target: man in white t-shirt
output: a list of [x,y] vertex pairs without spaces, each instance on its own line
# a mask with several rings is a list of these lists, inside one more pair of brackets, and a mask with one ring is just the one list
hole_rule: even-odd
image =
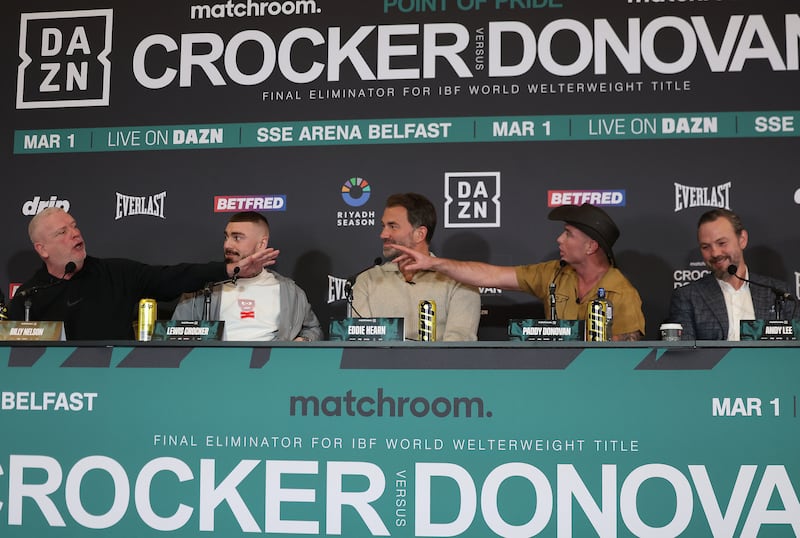
[[[235,341],[310,341],[322,339],[322,333],[318,319],[313,312],[305,294],[292,280],[266,268],[257,272],[245,274],[239,273],[234,280],[212,286],[209,300],[210,320],[221,320],[225,322],[224,340]],[[269,247],[269,225],[267,219],[259,213],[250,211],[233,214],[225,229],[224,254],[227,263],[235,263],[256,251],[266,249],[275,251]],[[173,314],[174,320],[201,320],[205,309],[206,299],[204,292],[200,291],[183,295]]]

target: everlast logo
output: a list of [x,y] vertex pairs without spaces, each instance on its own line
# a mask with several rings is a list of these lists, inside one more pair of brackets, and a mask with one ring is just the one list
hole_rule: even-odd
[[710,207],[730,209],[730,198],[731,182],[726,183],[710,187],[699,187],[682,185],[676,182],[675,184],[675,213],[687,208],[704,207]]
[[117,199],[116,204],[116,213],[115,220],[134,215],[144,215],[156,217],[164,219],[164,204],[167,193],[165,191],[154,195],[146,196],[131,196],[116,192]]
[[103,106],[109,105],[111,62],[107,59],[111,51],[113,9],[99,9],[21,14],[19,55],[22,61],[18,69],[17,98],[16,108],[23,109]]
[[347,279],[336,277],[328,274],[328,296],[327,303],[330,304],[347,298],[345,287],[346,287]]
[[462,173],[445,173],[445,228],[477,228],[500,227],[500,172],[466,172]]

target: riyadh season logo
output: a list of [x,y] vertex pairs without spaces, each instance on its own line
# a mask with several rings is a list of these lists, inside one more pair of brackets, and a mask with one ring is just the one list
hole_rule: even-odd
[[138,215],[150,216],[165,219],[164,209],[167,191],[156,194],[147,196],[132,196],[116,192],[116,209],[115,220],[119,220],[126,217]]
[[[341,196],[343,201],[350,207],[360,207],[366,204],[370,198],[371,194],[371,186],[365,179],[358,177],[351,177],[342,184],[341,189]],[[361,211],[337,211],[337,227],[353,227],[374,226],[376,221],[376,215],[374,210],[363,210]]]
[[341,189],[341,195],[346,204],[352,207],[361,207],[369,200],[371,193],[371,188],[368,182],[362,178],[357,177],[353,177],[344,182]]
[[113,10],[109,9],[22,13],[20,23],[19,56],[21,60],[18,70],[16,105],[17,109],[28,109],[109,106],[111,63],[108,59],[112,45],[112,32]]
[[446,172],[445,177],[445,228],[500,228],[500,172]]
[[715,186],[688,186],[675,182],[675,212],[690,208],[703,207],[722,208],[730,210],[730,196],[732,184],[729,180],[728,182]]
[[68,213],[71,205],[68,199],[61,200],[55,195],[50,196],[49,199],[44,199],[38,195],[33,197],[33,199],[24,202],[22,208],[22,214],[26,216],[33,216],[45,209],[51,207],[57,207],[61,208]]

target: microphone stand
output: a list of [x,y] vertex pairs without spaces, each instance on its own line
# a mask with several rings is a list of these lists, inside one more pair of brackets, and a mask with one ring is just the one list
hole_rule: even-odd
[[556,304],[556,297],[555,293],[556,289],[556,280],[566,263],[563,259],[562,261],[561,259],[559,267],[555,273],[551,282],[549,285],[549,295],[548,299],[550,307],[550,320],[558,320]]
[[383,261],[382,257],[378,257],[374,259],[372,264],[353,275],[347,278],[344,287],[344,292],[347,305],[346,313],[346,317],[352,317],[353,312],[355,312],[358,318],[362,317],[354,307],[353,304],[353,287],[357,278],[363,273],[373,268],[373,267],[381,265]]
[[203,311],[201,317],[201,321],[211,321],[211,303],[212,287],[221,286],[228,283],[231,283],[235,285],[239,277],[240,268],[236,266],[233,271],[233,276],[229,279],[216,282],[207,282],[202,291],[204,298],[204,302]]
[[56,281],[46,285],[34,286],[18,293],[25,298],[24,305],[24,321],[30,321],[30,313],[32,306],[32,299],[35,294],[41,290],[63,284],[67,275],[75,272],[76,268],[76,264],[71,261],[66,264],[64,274],[61,278]]
[[727,272],[744,282],[769,289],[774,293],[775,298],[774,305],[776,320],[781,322],[782,318],[782,311],[786,300],[795,300],[795,298],[788,292],[775,287],[750,280],[742,277],[737,274],[738,268],[736,265],[732,264],[727,267]]

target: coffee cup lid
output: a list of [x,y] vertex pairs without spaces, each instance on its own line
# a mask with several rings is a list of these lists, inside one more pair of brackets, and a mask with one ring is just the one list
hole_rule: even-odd
[[682,330],[682,325],[678,323],[664,323],[660,325],[660,330],[668,330],[673,329]]

